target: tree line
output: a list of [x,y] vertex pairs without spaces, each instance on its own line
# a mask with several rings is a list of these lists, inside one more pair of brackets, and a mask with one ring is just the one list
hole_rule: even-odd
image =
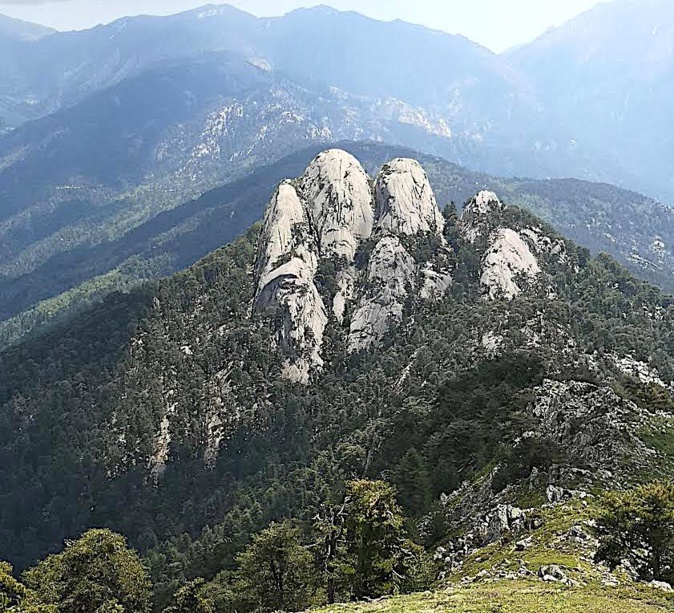
[[[309,527],[290,520],[275,522],[253,537],[249,545],[237,557],[235,570],[220,573],[210,584],[200,577],[179,588],[163,613],[188,613],[301,611],[313,605],[379,597],[383,595],[414,591],[428,586],[434,578],[432,563],[423,548],[408,538],[403,513],[396,500],[396,489],[387,482],[360,480],[347,483],[342,501],[335,506],[325,505]],[[152,583],[138,553],[128,547],[125,537],[106,529],[95,529],[87,532],[78,540],[67,543],[63,552],[50,556],[22,574],[20,582],[13,576],[11,565],[0,564],[0,611],[16,613],[150,613],[152,609]]]

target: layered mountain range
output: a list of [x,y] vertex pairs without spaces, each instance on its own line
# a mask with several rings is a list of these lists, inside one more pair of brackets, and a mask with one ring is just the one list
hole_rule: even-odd
[[[246,65],[273,79],[276,105],[288,105],[297,89],[314,100],[326,96],[335,111],[312,118],[289,107],[283,110],[301,116],[301,134],[314,140],[332,131],[332,141],[341,137],[338,107],[343,108],[363,137],[370,131],[390,142],[418,148],[496,174],[551,177],[570,176],[613,183],[669,199],[672,192],[659,161],[667,158],[669,142],[656,129],[669,110],[667,93],[672,26],[671,5],[665,0],[616,0],[599,6],[528,44],[498,56],[463,38],[400,22],[384,23],[323,7],[296,11],[282,18],[259,19],[228,6],[210,6],[167,18],[127,18],[89,31],[53,34],[23,23],[3,28],[3,37],[14,44],[4,63],[1,93],[4,123],[14,126],[72,107],[91,95],[129,82],[115,93],[119,98],[140,76],[158,72],[168,81],[180,66],[184,70],[196,62],[222,64],[223,55],[233,63]],[[217,70],[208,80],[221,99],[208,101],[190,87],[189,103],[215,115],[234,104],[229,116],[257,117],[255,133],[273,122],[263,120],[243,80],[232,88],[217,84]],[[182,127],[173,120],[172,132]],[[308,131],[312,126],[318,130],[312,137]]]
[[[12,20],[3,21],[0,44],[7,46],[0,82],[0,120],[8,129],[0,141],[0,289],[1,339],[4,345],[113,291],[180,270],[239,233],[262,214],[261,198],[246,198],[255,183],[269,176],[259,191],[296,172],[319,150],[342,140],[388,143],[379,150],[352,142],[344,146],[360,156],[370,172],[388,157],[434,154],[482,171],[540,177],[572,176],[605,180],[667,197],[667,141],[657,126],[666,107],[668,6],[655,0],[639,4],[620,0],[597,8],[530,45],[498,56],[465,39],[398,22],[389,24],[321,7],[273,19],[258,19],[230,7],[209,7],[166,18],[133,17],[83,32],[59,33]],[[453,195],[459,205],[483,184],[502,191],[504,200],[528,207],[595,253],[606,250],[643,277],[671,291],[673,219],[669,209],[655,200],[602,185],[496,179],[440,162],[426,164],[435,183],[463,184]],[[611,58],[625,23],[639,23],[638,51],[621,60],[626,70],[609,70],[601,57]],[[582,50],[591,49],[593,72],[589,73]],[[660,25],[649,34],[645,28],[651,21]],[[644,97],[641,91],[665,92]],[[545,69],[559,60],[559,70]],[[214,233],[213,218],[223,233]]]

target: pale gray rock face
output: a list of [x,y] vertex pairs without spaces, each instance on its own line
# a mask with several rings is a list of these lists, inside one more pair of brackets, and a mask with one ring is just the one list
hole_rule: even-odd
[[295,257],[267,275],[264,280],[264,285],[257,298],[256,307],[259,311],[275,307],[283,312],[282,323],[277,332],[280,349],[285,353],[298,356],[287,362],[284,369],[284,375],[290,380],[303,383],[308,383],[311,368],[320,368],[323,364],[320,354],[328,318],[323,301],[314,282],[314,277],[316,270],[316,260],[312,254],[305,253],[306,260],[301,257]]
[[265,276],[275,269],[280,258],[288,254],[303,241],[305,235],[309,232],[308,219],[305,213],[304,206],[297,191],[290,182],[284,182],[279,187],[266,211],[259,241],[256,266],[256,275],[258,290],[264,285],[263,280]]
[[422,274],[423,284],[420,291],[421,298],[427,300],[440,300],[445,295],[452,285],[453,281],[451,271],[448,265],[437,271],[432,263],[427,263],[422,270]]
[[474,243],[476,239],[488,232],[488,224],[489,220],[494,214],[504,210],[505,206],[501,202],[496,194],[490,191],[481,191],[466,205],[461,216],[460,224],[462,237],[470,243]]
[[[436,199],[425,172],[417,161],[401,158],[384,165],[376,181],[375,192],[376,207],[375,236],[380,237],[370,257],[365,283],[368,290],[362,297],[351,322],[348,347],[353,352],[369,348],[384,336],[391,324],[402,320],[405,302],[412,291],[416,291],[418,286],[420,298],[437,300],[445,294],[452,282],[449,260],[443,235],[444,220],[437,206]],[[439,238],[441,249],[435,261],[427,263],[421,268],[405,248],[399,237],[412,236],[431,234]]]
[[540,228],[524,228],[520,233],[523,239],[528,243],[535,253],[555,256],[559,262],[568,263],[569,260],[564,241],[560,239],[554,239],[544,234]]
[[352,266],[358,246],[372,235],[374,215],[369,177],[356,159],[345,151],[334,149],[319,154],[311,163],[302,177],[302,191],[307,204],[307,210],[315,235],[319,253],[321,258],[337,257],[345,260],[347,267],[339,272],[337,282],[340,289],[333,302],[333,313],[341,323],[348,302],[353,299],[356,279],[356,272]]
[[375,189],[377,228],[382,233],[413,236],[422,233],[430,233],[441,237],[444,227],[444,220],[438,208],[436,199],[425,171],[417,161],[399,158],[383,166],[377,180]]
[[537,260],[527,244],[518,233],[509,228],[503,228],[496,231],[492,237],[490,246],[483,260],[482,267],[481,283],[485,290],[489,299],[504,298],[510,300],[520,294],[521,288],[518,282],[523,278],[533,281],[541,274],[541,269]]
[[417,267],[415,261],[403,246],[399,238],[395,236],[386,236],[378,242],[371,256],[367,272],[366,283],[369,290],[362,298],[351,323],[348,347],[350,351],[357,351],[368,348],[376,341],[382,338],[391,323],[402,319],[405,301],[410,291],[415,288]]
[[322,257],[343,256],[349,263],[353,262],[356,251],[360,243],[372,234],[374,216],[369,178],[360,164],[353,156],[341,150],[330,150],[322,153],[311,162],[302,179],[302,191],[307,202],[310,216],[316,233],[319,250]]
[[321,367],[320,349],[328,319],[323,301],[314,282],[318,261],[316,250],[303,202],[293,185],[286,182],[280,186],[267,211],[259,240],[256,270],[257,290],[254,303],[254,311],[261,312],[273,310],[281,313],[281,325],[277,331],[279,346],[286,354],[298,356],[286,363],[284,375],[291,380],[304,383],[308,382],[311,367]]
[[[321,355],[325,332],[330,315],[315,281],[322,260],[337,260],[336,291],[332,301],[332,314],[341,324],[349,305],[353,303],[354,313],[349,324],[348,346],[350,351],[366,350],[382,338],[391,324],[402,320],[406,301],[414,290],[424,299],[437,300],[444,295],[452,284],[451,269],[452,254],[443,237],[444,220],[425,172],[415,160],[397,159],[384,166],[377,179],[374,200],[369,178],[358,161],[342,150],[327,150],[316,157],[299,180],[281,184],[266,213],[259,241],[256,268],[256,291],[253,312],[272,312],[280,317],[276,337],[279,349],[288,355],[283,376],[298,382],[308,383],[312,371],[324,365]],[[408,252],[403,241],[428,234],[435,236],[437,247],[431,259],[420,266]],[[366,270],[359,270],[354,262],[360,244],[374,236],[376,240]]]

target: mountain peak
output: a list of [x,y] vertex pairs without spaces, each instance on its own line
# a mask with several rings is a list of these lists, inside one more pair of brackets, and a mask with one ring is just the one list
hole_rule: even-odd
[[493,221],[497,214],[503,211],[505,207],[494,192],[482,190],[466,204],[461,217],[462,234],[465,239],[472,243],[479,237],[488,231],[490,225]]
[[34,41],[49,35],[55,32],[52,28],[10,17],[0,13],[0,36],[15,40],[24,41]]
[[419,233],[431,233],[441,236],[444,226],[444,221],[438,209],[436,199],[425,171],[416,160],[397,158],[384,165],[377,179],[375,190],[377,209],[377,226],[380,231],[406,235],[415,235]]
[[[289,357],[284,374],[290,379],[307,383],[311,369],[322,366],[322,345],[330,313],[340,324],[344,323],[346,308],[350,303],[355,311],[349,323],[347,344],[352,352],[364,349],[381,339],[393,321],[401,321],[405,301],[416,288],[424,298],[438,298],[451,286],[451,272],[448,262],[446,241],[442,235],[444,223],[426,173],[416,160],[397,158],[382,167],[372,192],[369,178],[358,161],[346,151],[332,149],[319,154],[310,164],[300,180],[282,183],[268,208],[259,241],[256,272],[257,285],[254,311],[281,313],[282,323],[277,330],[277,344]],[[405,244],[407,238],[435,235],[437,244],[428,262],[420,263]],[[333,292],[319,291],[319,269],[329,262],[334,270]],[[366,263],[356,262],[357,253],[367,242],[371,246]]]

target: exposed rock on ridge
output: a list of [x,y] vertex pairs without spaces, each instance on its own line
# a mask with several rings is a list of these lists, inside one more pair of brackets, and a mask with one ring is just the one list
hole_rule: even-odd
[[332,309],[339,322],[343,320],[346,303],[353,298],[356,275],[353,265],[358,246],[372,234],[374,216],[369,178],[360,164],[352,155],[340,150],[329,150],[318,155],[308,167],[301,181],[301,188],[307,203],[308,213],[312,221],[319,252],[322,258],[335,258],[341,261],[342,266],[338,272],[336,280],[339,290],[333,301]]
[[480,281],[486,298],[491,300],[502,299],[511,300],[519,295],[527,284],[540,282],[544,275],[539,257],[555,258],[561,263],[568,263],[564,241],[548,237],[537,227],[527,227],[516,230],[505,225],[503,219],[506,208],[493,192],[481,191],[466,206],[461,217],[459,228],[462,239],[478,248],[484,248],[481,265]]
[[380,232],[412,236],[422,233],[431,233],[438,236],[442,235],[444,220],[438,208],[436,199],[425,171],[417,161],[398,158],[383,166],[377,180],[375,190],[377,213],[377,227]]
[[521,291],[518,279],[525,278],[530,281],[535,279],[541,272],[537,259],[517,232],[509,228],[501,228],[494,233],[489,250],[483,259],[481,281],[490,299],[502,298],[511,299],[518,295]]
[[366,277],[366,285],[369,289],[364,293],[351,323],[349,338],[349,350],[355,351],[367,348],[374,342],[384,336],[391,322],[403,320],[404,303],[409,293],[416,288],[416,262],[403,246],[398,237],[389,235],[383,237],[376,245],[370,259]]
[[286,362],[286,377],[296,381],[307,381],[311,366],[321,367],[320,350],[324,331],[328,320],[324,303],[314,282],[318,264],[317,252],[304,204],[293,185],[287,182],[280,186],[267,211],[261,234],[256,267],[256,292],[254,307],[257,312],[277,309],[281,314],[281,322],[277,332],[279,344],[286,355],[297,354],[297,359]]
[[463,211],[460,224],[462,238],[468,242],[473,243],[479,238],[489,231],[488,222],[493,219],[496,214],[504,210],[505,206],[501,202],[496,194],[490,191],[481,191],[473,198],[468,202]]
[[308,167],[301,181],[302,191],[307,202],[309,213],[313,222],[322,258],[337,255],[352,263],[361,240],[369,238],[372,233],[374,217],[369,179],[359,162],[352,156],[342,150],[329,150],[318,155]]
[[[291,380],[307,383],[312,369],[322,367],[321,350],[330,309],[339,323],[343,323],[348,304],[354,304],[354,314],[347,326],[349,351],[358,351],[369,347],[381,338],[392,323],[402,320],[406,299],[417,290],[422,298],[439,299],[451,285],[450,251],[443,236],[444,222],[426,173],[415,160],[397,159],[383,166],[375,183],[373,195],[368,176],[355,158],[342,150],[330,150],[317,155],[298,182],[287,181],[280,186],[267,211],[258,246],[254,308],[256,312],[277,311],[281,320],[277,334],[278,345],[288,357],[285,374]],[[433,237],[435,251],[429,261],[417,262],[406,246],[406,242],[422,236]],[[320,291],[316,281],[321,262],[332,262],[336,290],[330,298]],[[371,253],[366,265],[356,266],[356,254],[365,241],[370,241]]]
[[[350,351],[365,350],[382,338],[391,324],[402,320],[406,299],[421,285],[420,297],[427,299],[440,299],[451,285],[451,272],[447,259],[442,257],[448,246],[443,236],[444,220],[438,208],[435,196],[425,171],[415,160],[395,159],[382,167],[375,185],[376,222],[374,236],[378,241],[373,250],[367,270],[365,285],[367,289],[361,297],[351,323],[348,344]],[[402,239],[423,235],[436,237],[438,245],[433,262],[429,262],[422,268],[407,250]]]

